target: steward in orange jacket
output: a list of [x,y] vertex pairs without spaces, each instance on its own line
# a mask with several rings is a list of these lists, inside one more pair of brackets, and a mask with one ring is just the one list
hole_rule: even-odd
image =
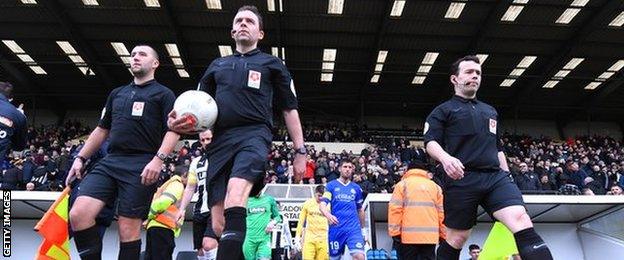
[[388,230],[389,234],[394,240],[399,259],[418,259],[419,255],[422,259],[435,259],[435,245],[442,239],[446,239],[445,228],[443,222],[444,218],[442,190],[437,184],[430,180],[430,175],[422,164],[411,164],[417,167],[412,167],[403,175],[402,179],[395,187],[389,204],[388,213]]

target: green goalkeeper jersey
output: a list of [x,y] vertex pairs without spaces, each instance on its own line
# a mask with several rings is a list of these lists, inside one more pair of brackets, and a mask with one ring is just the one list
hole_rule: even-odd
[[271,237],[271,233],[266,234],[265,229],[271,220],[275,220],[277,223],[281,222],[281,216],[279,212],[278,206],[274,198],[268,195],[261,195],[258,197],[249,197],[247,204],[247,216],[246,220],[247,228],[246,237],[255,238]]

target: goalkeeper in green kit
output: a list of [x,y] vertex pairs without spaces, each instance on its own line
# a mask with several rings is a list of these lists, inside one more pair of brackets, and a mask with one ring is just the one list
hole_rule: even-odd
[[278,206],[274,198],[268,195],[260,195],[256,197],[250,197],[247,203],[247,215],[246,220],[247,230],[243,246],[243,252],[246,260],[258,260],[271,259],[271,237],[274,226],[282,221]]

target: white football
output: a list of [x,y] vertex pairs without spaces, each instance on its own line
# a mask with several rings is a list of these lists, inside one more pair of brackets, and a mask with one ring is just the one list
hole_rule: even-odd
[[184,117],[194,127],[194,131],[198,133],[212,128],[216,121],[218,113],[218,108],[216,102],[208,93],[197,90],[190,90],[183,93],[175,100],[174,107],[177,117]]

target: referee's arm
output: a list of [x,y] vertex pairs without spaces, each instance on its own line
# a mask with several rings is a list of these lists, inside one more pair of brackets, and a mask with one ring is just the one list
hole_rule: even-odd
[[498,155],[499,165],[500,163],[500,169],[504,171],[509,172],[509,169],[506,157],[504,153],[505,152],[499,151],[497,155]]

